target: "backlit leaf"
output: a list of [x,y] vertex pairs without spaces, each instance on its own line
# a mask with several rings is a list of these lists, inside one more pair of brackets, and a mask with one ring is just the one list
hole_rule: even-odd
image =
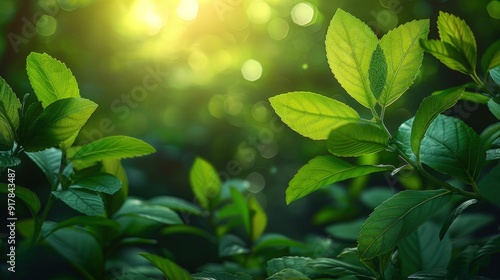
[[425,39],[429,31],[429,20],[415,20],[401,25],[385,34],[380,41],[380,45],[385,55],[387,63],[387,82],[383,92],[378,101],[382,106],[388,106],[400,97],[411,85],[414,81],[419,71],[423,57],[423,51],[419,44],[420,39]]
[[20,101],[10,87],[3,78],[0,77],[0,147],[3,150],[7,150],[12,148],[14,141],[15,137],[15,133],[20,124],[19,112],[21,105]]
[[32,52],[27,58],[27,72],[30,83],[34,90],[38,100],[42,102],[43,107],[45,108],[50,104],[58,100],[73,97],[80,97],[78,86],[75,78],[65,64],[43,52],[43,54]]
[[432,55],[449,68],[453,70],[458,71],[465,74],[469,74],[468,63],[462,53],[461,53],[455,48],[451,44],[437,40],[421,40],[421,45],[424,50]]
[[290,182],[286,192],[286,200],[287,204],[307,195],[312,192],[324,186],[348,179],[357,177],[369,174],[393,169],[393,166],[381,166],[361,165],[357,166],[338,158],[331,156],[319,156],[314,158],[301,168]]
[[327,139],[329,132],[333,129],[345,124],[359,121],[359,114],[353,109],[347,105],[339,101],[315,93],[307,92],[291,92],[269,98],[270,102],[276,112],[285,124],[300,134],[315,140],[320,140]]
[[372,92],[368,75],[372,55],[376,48],[378,43],[378,39],[369,26],[350,14],[338,8],[329,25],[326,37],[326,47],[327,59],[333,74],[338,81],[351,97],[364,106],[368,108],[374,108],[375,104],[375,98]]
[[84,214],[91,216],[100,215],[104,213],[104,207],[103,202],[101,198],[98,194],[86,191],[73,188],[60,191],[53,191],[52,194],[72,208]]
[[420,150],[420,145],[425,133],[432,122],[438,115],[454,105],[460,98],[464,90],[462,87],[459,87],[437,93],[427,97],[423,100],[415,115],[412,127],[411,136],[411,147],[416,156],[419,158]]
[[264,210],[255,197],[252,196],[248,198],[248,207],[250,211],[251,217],[251,237],[252,241],[257,240],[262,235],[266,228],[268,219],[266,214]]
[[408,236],[431,217],[448,202],[452,195],[449,191],[443,190],[433,190],[429,191],[402,191],[395,195],[378,206],[365,222],[361,229],[358,240],[358,251],[361,259],[365,260],[369,260],[388,252],[394,248],[402,239]]
[[209,208],[210,201],[214,200],[219,194],[221,190],[221,182],[219,177],[214,167],[209,163],[205,160],[201,158],[196,158],[194,163],[190,171],[190,179],[191,187],[197,199],[203,208]]
[[389,134],[383,129],[375,125],[358,123],[350,123],[334,129],[330,133],[327,142],[327,147],[329,152],[337,156],[347,157],[358,156],[379,152],[387,148],[388,144]]

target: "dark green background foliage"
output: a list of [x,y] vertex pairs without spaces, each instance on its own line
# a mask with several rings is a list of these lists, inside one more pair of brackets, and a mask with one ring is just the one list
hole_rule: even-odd
[[[59,0],[23,1],[0,1],[0,48],[1,106],[0,163],[15,170],[17,190],[18,277],[32,277],[84,279],[208,279],[398,279],[404,276],[428,279],[499,277],[495,264],[499,262],[499,187],[498,171],[500,100],[499,93],[500,1],[389,0],[373,1],[175,0],[73,1]],[[7,168],[0,174],[0,192],[7,192]],[[4,274],[6,243],[2,240],[1,269]]]

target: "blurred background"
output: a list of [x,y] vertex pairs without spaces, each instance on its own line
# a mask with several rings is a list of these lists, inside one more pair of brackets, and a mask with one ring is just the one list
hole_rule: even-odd
[[[339,85],[331,73],[326,61],[324,41],[329,22],[338,7],[348,11],[369,25],[379,37],[389,30],[410,20],[427,18],[431,20],[431,38],[438,38],[435,21],[440,10],[455,14],[467,21],[476,36],[480,54],[500,35],[500,1],[492,0],[440,0],[383,0],[379,1],[351,0],[322,1],[234,0],[44,0],[35,1],[0,0],[0,74],[20,97],[32,91],[27,78],[25,59],[30,52],[45,52],[65,63],[77,78],[82,96],[97,102],[100,106],[81,132],[77,143],[83,144],[105,136],[124,134],[142,139],[155,146],[159,152],[151,156],[123,161],[130,179],[130,195],[148,198],[157,195],[174,195],[193,201],[189,185],[189,169],[195,156],[200,156],[212,163],[219,172],[222,180],[243,179],[250,182],[250,191],[255,194],[269,215],[269,231],[280,232],[300,239],[324,221],[314,213],[332,200],[319,192],[286,206],[285,192],[288,182],[299,168],[314,156],[328,153],[323,143],[304,138],[283,125],[270,106],[267,98],[282,93],[301,90],[316,92],[342,101],[359,110],[362,115],[369,113],[354,102]],[[453,72],[426,54],[421,72],[412,88],[397,102],[390,107],[387,116],[389,129],[394,132],[401,123],[412,116],[423,98],[434,91],[469,81],[468,77]],[[492,117],[487,109],[472,103],[462,103],[460,109],[450,112],[481,130]],[[18,183],[36,190],[47,191],[43,175],[25,158],[26,165],[19,167]],[[370,184],[401,189],[400,183],[379,173],[370,179]],[[364,159],[376,163],[394,159],[382,153],[379,158]],[[421,187],[416,177],[414,183],[405,183],[417,188]],[[352,219],[345,215],[337,219]],[[337,192],[346,190],[338,187]]]

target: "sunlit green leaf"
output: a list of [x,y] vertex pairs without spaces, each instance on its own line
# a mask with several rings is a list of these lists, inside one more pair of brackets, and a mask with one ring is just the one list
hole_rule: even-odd
[[92,142],[82,147],[72,156],[72,160],[75,165],[76,166],[80,164],[90,163],[105,159],[117,159],[130,158],[150,154],[156,151],[151,145],[139,139],[127,136],[109,136]]
[[[82,275],[86,279],[96,279],[100,277],[104,266],[104,259],[102,253],[102,249],[96,239],[88,231],[75,227],[67,227],[59,230],[48,236],[44,241],[49,245],[67,261],[71,263]],[[45,222],[43,226],[43,232],[49,232],[56,226],[55,223]]]
[[161,270],[166,278],[166,279],[185,280],[191,280],[193,279],[189,273],[169,259],[164,258],[151,254],[141,253],[140,255],[147,259],[149,261]]
[[438,235],[438,227],[431,223],[425,223],[416,230],[410,235],[402,240],[398,245],[398,255],[401,261],[403,275],[407,276],[420,271],[430,271],[436,269],[446,269],[451,259],[452,247],[452,243],[448,236],[445,236],[441,241]]
[[383,106],[388,106],[400,97],[411,85],[414,81],[419,71],[423,57],[423,51],[418,40],[426,38],[429,31],[429,20],[415,20],[401,25],[385,34],[380,41],[380,45],[385,55],[388,67],[387,82],[378,101]]
[[498,40],[491,44],[488,48],[484,53],[482,57],[481,62],[482,69],[485,73],[489,70],[498,66],[500,66],[500,40]]
[[20,120],[19,115],[19,111],[21,107],[21,103],[15,94],[10,87],[3,78],[0,77],[0,147],[4,146],[8,149],[12,148],[13,143],[15,136],[15,132],[19,126]]
[[435,57],[450,69],[466,74],[470,74],[469,73],[468,63],[462,53],[461,53],[455,48],[451,44],[437,40],[421,40],[421,45],[424,50],[429,53]]
[[81,98],[67,98],[65,99],[57,100],[46,107],[41,114],[32,132],[32,138],[26,139],[26,143],[22,143],[27,151],[37,151],[56,146],[70,137],[84,125],[97,107],[97,104],[89,100]]
[[[24,202],[26,204],[33,214],[37,214],[40,210],[41,208],[41,204],[39,199],[36,193],[27,188],[26,188],[16,185],[14,191],[16,198],[18,198]],[[8,184],[0,183],[0,193],[9,193],[9,191]],[[7,199],[5,199],[5,202],[7,202]]]
[[104,159],[102,162],[102,171],[111,174],[115,176],[119,179],[121,183],[121,187],[118,191],[111,195],[104,194],[103,196],[105,203],[106,212],[108,216],[113,216],[123,204],[128,196],[128,179],[124,169],[119,159]]
[[439,115],[432,123],[429,127],[421,144],[421,150],[420,154],[422,162],[436,170],[454,177],[465,182],[470,183],[476,180],[479,176],[486,160],[486,152],[477,133],[462,121],[456,118],[450,117],[443,115]]
[[101,198],[98,194],[86,191],[73,188],[60,191],[53,191],[52,194],[72,208],[82,213],[90,216],[99,215],[104,213],[104,209],[103,202]]
[[341,260],[330,258],[318,258],[311,260],[307,265],[312,268],[322,275],[335,276],[339,277],[346,276],[355,276],[369,279],[374,277],[373,273],[368,269],[364,266],[357,266]]
[[333,129],[345,124],[359,121],[359,114],[353,109],[347,105],[339,101],[315,93],[307,92],[291,92],[269,98],[270,102],[276,112],[285,124],[300,134],[315,140],[320,140],[327,139],[329,132]]
[[127,200],[118,212],[117,211],[113,218],[117,220],[123,217],[128,217],[144,219],[168,225],[173,224],[181,224],[183,223],[179,215],[168,207],[146,203],[138,199],[132,198],[128,198]]
[[477,50],[475,37],[469,26],[465,22],[465,21],[453,15],[440,11],[437,21],[437,25],[441,41],[452,45],[466,58],[468,73],[473,73],[475,70],[477,58]]
[[254,251],[259,252],[268,249],[272,249],[276,250],[277,248],[286,247],[293,247],[304,248],[307,246],[300,242],[280,234],[264,234],[255,242]]
[[363,165],[357,166],[335,157],[329,156],[319,156],[314,158],[301,168],[290,182],[286,192],[286,200],[287,204],[307,195],[312,192],[324,186],[348,179],[369,174],[393,169],[393,166],[377,166]]
[[497,182],[500,182],[500,164],[498,164],[493,168],[479,181],[478,188],[481,195],[487,200],[496,205],[500,208],[500,195],[498,195],[500,192],[500,184]]
[[350,123],[334,129],[330,133],[327,142],[327,147],[330,153],[337,156],[348,157],[365,155],[366,154],[375,153],[386,149],[388,145],[389,134],[383,129],[375,125],[370,124]]
[[443,224],[439,233],[440,240],[441,239],[443,239],[449,228],[453,223],[457,217],[463,213],[467,208],[477,203],[479,201],[476,199],[471,199],[462,203],[453,210]]
[[268,280],[309,280],[311,279],[299,271],[296,270],[291,268],[286,268],[274,274],[267,278],[265,279]]
[[32,86],[39,101],[41,101],[44,108],[56,101],[62,99],[74,97],[80,97],[78,85],[74,76],[64,63],[61,62],[45,53],[42,54],[33,52],[27,57],[27,71],[31,86]]
[[477,93],[466,91],[464,91],[461,97],[461,100],[465,100],[473,102],[479,104],[487,104],[490,99],[488,96]]
[[155,196],[155,197],[149,200],[148,201],[149,204],[154,204],[168,207],[174,210],[188,213],[196,215],[201,215],[202,211],[198,206],[192,203],[177,197],[169,196]]
[[121,181],[115,176],[107,173],[101,172],[96,172],[98,173],[89,174],[82,177],[77,178],[72,184],[79,187],[97,192],[100,192],[109,194],[113,194],[120,189],[121,185]]
[[254,241],[261,237],[266,228],[268,220],[266,213],[255,197],[253,196],[248,198],[248,207],[250,211],[251,217],[251,237],[252,241]]
[[212,202],[219,194],[221,190],[221,182],[219,177],[214,167],[209,163],[205,160],[197,157],[190,171],[190,179],[191,187],[197,199],[203,208],[208,208],[211,200]]
[[369,26],[350,14],[338,8],[330,23],[326,37],[326,51],[328,62],[333,73],[341,85],[347,92],[351,96],[359,103],[368,108],[374,108],[375,104],[375,98],[370,87],[370,83],[368,75],[372,55],[376,48],[378,43],[378,39]]
[[361,229],[358,240],[358,249],[361,259],[366,260],[370,260],[391,250],[404,238],[408,236],[431,217],[448,202],[452,195],[449,191],[443,190],[433,190],[431,191],[403,191],[395,195],[378,206],[365,222]]
[[387,66],[386,58],[382,49],[378,43],[376,50],[372,53],[371,61],[369,71],[369,76],[370,86],[375,98],[379,100],[386,85],[388,71]]
[[415,115],[411,132],[411,147],[417,158],[419,158],[420,152],[420,144],[428,128],[436,117],[441,113],[450,108],[459,100],[464,90],[462,87],[459,87],[437,93],[427,97],[423,100]]
[[250,251],[246,246],[246,244],[238,237],[234,235],[230,234],[225,234],[227,235],[222,236],[221,240],[220,240],[218,252],[220,257],[231,256],[239,255],[249,253]]

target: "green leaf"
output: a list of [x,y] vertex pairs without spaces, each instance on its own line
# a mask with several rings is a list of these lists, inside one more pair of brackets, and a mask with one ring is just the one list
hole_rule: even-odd
[[386,187],[374,187],[376,188],[371,188],[364,190],[361,194],[360,200],[362,201],[364,205],[371,209],[375,209],[378,206],[383,202],[388,199],[395,194],[395,191]]
[[411,141],[411,132],[414,119],[415,118],[411,118],[401,124],[394,138],[394,141],[399,149],[407,156],[411,159],[415,161],[417,159],[416,158],[411,148],[410,139]]
[[480,135],[481,141],[486,149],[490,149],[493,145],[493,143],[499,139],[500,139],[500,121],[495,123],[488,126],[482,131]]
[[237,190],[235,188],[231,188],[230,193],[231,191],[231,195],[235,209],[241,220],[244,226],[245,230],[248,236],[252,237],[251,227],[250,210],[246,200],[242,193],[241,193]]
[[108,136],[92,142],[82,147],[71,157],[72,161],[75,166],[88,164],[105,159],[117,159],[130,158],[150,154],[156,151],[153,147],[142,140],[126,136]]
[[166,278],[166,279],[185,280],[191,280],[193,279],[187,271],[180,267],[172,261],[168,259],[164,258],[151,254],[142,253],[138,255],[141,255],[161,270]]
[[4,150],[12,149],[13,145],[16,131],[19,126],[20,120],[19,115],[19,111],[21,108],[21,104],[18,98],[4,79],[0,77],[0,147]]
[[265,279],[268,280],[310,280],[310,278],[298,271],[294,269],[288,268],[280,271]]
[[[68,227],[59,230],[48,236],[44,241],[48,244],[67,261],[73,265],[82,275],[86,279],[96,279],[100,277],[104,263],[104,259],[102,253],[102,249],[96,239],[88,231],[75,227]],[[43,232],[50,232],[55,227],[55,223],[45,222],[43,226]]]
[[466,91],[464,91],[461,97],[461,100],[465,100],[470,101],[475,103],[484,105],[487,104],[490,99],[488,96],[477,93]]
[[415,115],[412,127],[410,141],[412,150],[419,160],[421,142],[428,128],[436,117],[441,113],[450,108],[459,100],[465,88],[460,87],[438,92],[425,98],[420,105]]
[[490,45],[484,53],[482,57],[481,62],[482,69],[485,73],[489,70],[498,66],[500,66],[500,40],[496,40],[493,44]]
[[388,144],[389,134],[383,129],[378,126],[372,124],[350,123],[334,129],[330,133],[327,142],[327,147],[330,153],[337,156],[348,157],[359,156],[379,152],[387,148]]
[[59,171],[61,163],[62,151],[56,148],[51,148],[42,151],[36,152],[27,152],[26,154],[41,170],[45,175],[47,179],[51,184],[55,184],[57,182],[58,176]]
[[339,101],[315,93],[307,92],[291,92],[271,97],[269,100],[272,106],[283,122],[295,131],[302,135],[315,140],[320,140],[327,139],[329,132],[333,129],[345,124],[359,121],[359,116],[357,112],[347,105]]
[[451,259],[452,249],[452,243],[448,236],[446,236],[441,240],[439,239],[437,226],[431,223],[425,223],[410,235],[402,240],[398,245],[398,254],[402,264],[402,269],[403,275],[407,276],[420,271],[429,271],[437,269],[446,269]]
[[177,211],[180,211],[196,215],[200,215],[202,214],[202,210],[196,205],[180,198],[168,196],[155,196],[155,197],[149,200],[148,201],[149,204],[152,204],[164,206]]
[[42,102],[43,107],[45,108],[50,104],[58,100],[72,97],[76,98],[80,97],[78,85],[74,76],[64,63],[61,62],[45,53],[41,54],[32,52],[27,58],[27,72],[30,83],[34,90],[38,100]]
[[491,77],[496,84],[500,86],[500,65],[489,70],[489,73]]
[[453,15],[440,11],[437,22],[437,25],[441,41],[453,45],[465,57],[468,63],[467,66],[471,74],[475,72],[477,57],[477,50],[475,37],[469,26],[465,22],[465,21]]
[[45,238],[46,237],[58,230],[69,227],[74,226],[79,226],[102,227],[109,228],[113,230],[118,230],[120,224],[115,221],[109,219],[104,217],[98,216],[78,216],[68,219],[64,220],[56,225],[49,231],[45,234]]
[[500,196],[498,195],[500,192],[500,184],[497,182],[500,182],[500,164],[498,164],[490,170],[485,176],[480,179],[478,186],[479,192],[484,198],[498,207],[500,207]]
[[375,98],[372,92],[368,75],[372,56],[378,44],[378,39],[369,26],[350,14],[338,8],[329,25],[326,37],[326,52],[329,65],[335,77],[351,97],[364,106],[368,108],[373,109],[375,105]]
[[364,219],[358,219],[358,220],[342,223],[340,223],[328,226],[325,230],[329,235],[335,238],[348,241],[356,241],[360,230],[364,222]]
[[481,266],[486,265],[488,264],[490,260],[490,256],[496,253],[500,252],[500,235],[496,235],[487,241],[476,253],[470,265],[471,269],[475,275]]
[[[30,190],[31,189],[26,188],[16,185],[14,191],[16,198],[18,198],[24,202],[28,207],[33,215],[37,214],[40,210],[41,208],[41,204],[37,194]],[[0,183],[0,193],[6,193],[6,194],[10,193],[9,191],[8,184]]]
[[209,205],[211,205],[213,200],[220,194],[221,188],[221,182],[219,177],[214,167],[209,163],[205,160],[201,158],[196,158],[194,163],[190,171],[190,181],[191,187],[197,199],[203,208],[209,208]]
[[[435,269],[437,270],[427,271],[421,271],[408,276],[406,279],[412,279],[419,280],[423,279],[434,280],[445,280],[449,279],[448,273],[447,269]],[[474,280],[474,277],[469,279]],[[475,279],[478,280],[480,279]]]
[[164,206],[156,205],[152,205],[144,202],[138,199],[133,198],[129,198],[124,204],[121,208],[114,216],[115,219],[119,219],[125,217],[134,217],[148,220],[168,225],[173,224],[181,224],[183,223],[181,219],[178,214],[169,208]]
[[292,247],[301,248],[305,248],[306,245],[283,235],[279,234],[268,233],[268,234],[263,235],[256,241],[253,249],[256,253],[268,249],[276,250],[277,248]]
[[357,266],[344,261],[331,258],[318,258],[311,260],[308,264],[308,266],[314,269],[318,273],[322,275],[337,276],[337,277],[354,275],[354,276],[371,279],[375,276],[373,274],[370,270],[363,266]]
[[429,20],[415,20],[399,26],[385,34],[380,41],[380,45],[385,55],[388,67],[387,76],[387,81],[382,93],[378,101],[383,106],[388,106],[399,98],[413,83],[418,73],[422,63],[423,55],[423,51],[420,45],[419,40],[426,38],[429,31]]
[[449,228],[453,223],[457,217],[463,213],[467,208],[477,203],[479,201],[475,199],[471,199],[462,203],[453,210],[450,214],[447,219],[443,224],[439,233],[440,240],[441,239],[443,239]]
[[493,99],[490,99],[487,104],[488,108],[493,115],[499,120],[500,120],[500,104],[495,102]]
[[500,148],[496,148],[498,149],[492,149],[485,151],[487,152],[486,159],[487,161],[496,160],[500,159]]
[[112,195],[108,195],[104,194],[103,196],[105,203],[106,212],[110,217],[114,215],[119,208],[123,205],[127,198],[128,194],[128,179],[125,171],[119,159],[104,159],[102,162],[102,167],[101,171],[107,173],[111,174],[115,176],[120,180],[121,184],[121,188],[116,192]]
[[308,266],[308,264],[311,260],[311,258],[290,256],[285,257],[277,258],[272,259],[267,262],[267,274],[270,276],[275,274],[285,269],[294,269],[300,272],[306,276],[314,279],[318,274],[314,269]]
[[307,195],[312,192],[324,186],[348,179],[357,177],[369,174],[393,169],[393,166],[385,166],[381,165],[377,166],[363,165],[357,166],[337,158],[330,156],[319,156],[314,158],[301,168],[290,182],[286,192],[286,200],[287,204]]
[[40,102],[37,101],[30,104],[24,112],[24,114],[20,120],[19,130],[17,131],[18,135],[18,143],[25,143],[34,136],[33,134],[38,123],[39,118],[43,111],[43,108]]
[[453,239],[457,239],[461,237],[470,237],[470,235],[495,221],[495,215],[485,212],[481,213],[465,213],[457,217],[453,224],[449,227],[449,236]]
[[37,151],[56,146],[70,137],[84,125],[97,107],[95,103],[89,100],[81,98],[67,98],[65,99],[57,100],[46,107],[40,115],[36,124],[31,133],[32,137],[26,140],[26,143],[21,143],[27,151]]
[[204,272],[196,273],[192,275],[194,280],[246,280],[250,280],[254,279],[249,275],[244,273],[236,273],[236,275],[231,274],[226,272],[216,272],[202,271]]
[[10,167],[19,165],[21,162],[21,160],[17,157],[10,156],[2,154],[0,154],[0,168]]
[[101,172],[91,174],[87,174],[82,177],[76,178],[73,184],[79,187],[96,192],[100,192],[108,194],[113,194],[118,191],[121,187],[121,181],[115,176],[107,173]]
[[231,234],[227,234],[223,236],[220,240],[218,252],[220,257],[234,256],[237,255],[246,254],[250,252],[243,240],[236,236]]
[[443,190],[432,190],[430,191],[404,191],[400,192],[384,202],[378,207],[374,211],[365,222],[361,229],[358,240],[358,249],[361,259],[366,260],[370,260],[391,250],[404,238],[408,236],[431,217],[448,202],[452,195],[449,191]]
[[421,46],[424,50],[438,59],[442,63],[451,69],[465,74],[469,74],[470,69],[468,67],[468,63],[465,57],[454,47],[451,44],[437,40],[421,40]]
[[467,183],[473,183],[479,176],[486,161],[486,152],[477,133],[462,121],[456,118],[440,115],[431,123],[422,142],[420,156],[423,163],[442,173],[447,174]]
[[73,188],[60,191],[53,191],[52,194],[72,208],[84,214],[91,216],[100,215],[104,213],[104,207],[103,202],[101,198],[98,194],[86,191]]
[[385,56],[383,50],[378,43],[377,47],[373,53],[371,59],[369,71],[368,73],[369,75],[370,86],[375,98],[379,100],[381,96],[387,81],[388,68]]
[[250,211],[251,215],[251,240],[254,241],[258,239],[262,235],[265,230],[267,226],[268,219],[266,214],[264,210],[257,200],[253,195],[248,198],[248,207]]

